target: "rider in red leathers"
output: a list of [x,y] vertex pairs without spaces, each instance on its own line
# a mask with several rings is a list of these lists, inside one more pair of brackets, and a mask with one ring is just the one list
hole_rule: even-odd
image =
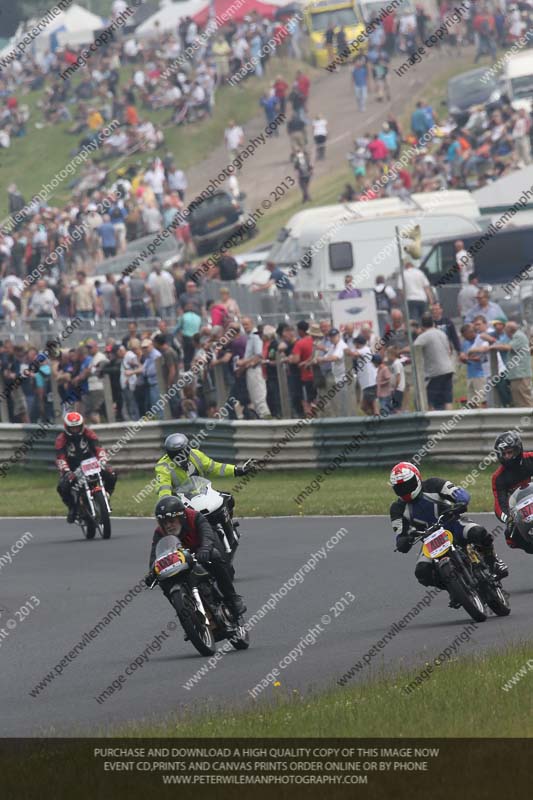
[[57,490],[68,509],[67,522],[72,524],[76,520],[76,498],[73,489],[76,480],[74,472],[84,459],[95,457],[100,461],[104,486],[110,496],[113,492],[117,478],[117,474],[106,467],[106,452],[101,446],[95,433],[84,425],[83,416],[77,412],[68,412],[64,418],[64,432],[58,435],[55,442],[56,464],[60,474]]

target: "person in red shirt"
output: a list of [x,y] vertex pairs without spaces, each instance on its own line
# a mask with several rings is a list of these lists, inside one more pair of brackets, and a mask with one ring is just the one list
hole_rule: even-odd
[[396,44],[396,31],[397,23],[394,11],[384,17],[382,23],[383,30],[385,34],[385,49],[390,58],[395,54]]
[[279,75],[278,75],[273,85],[274,92],[277,99],[280,112],[280,114],[286,114],[286,108],[287,94],[289,87],[288,83]]
[[298,70],[296,74],[295,82],[298,89],[302,95],[304,100],[304,108],[307,113],[307,107],[310,89],[310,80],[305,74]]
[[308,335],[309,325],[304,319],[297,323],[297,328],[299,337],[295,344],[289,357],[289,361],[294,364],[298,365],[300,373],[301,391],[301,402],[303,411],[306,416],[310,414],[312,409],[312,404],[316,397],[316,388],[314,384],[314,375],[312,367],[310,365],[313,355],[314,342],[312,337]]
[[368,143],[367,148],[371,155],[372,161],[376,162],[383,161],[387,160],[388,156],[388,149],[384,142],[379,138],[377,133],[373,135],[372,140]]

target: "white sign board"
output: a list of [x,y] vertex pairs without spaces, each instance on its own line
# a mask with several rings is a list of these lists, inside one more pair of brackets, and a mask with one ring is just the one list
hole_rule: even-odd
[[353,322],[356,334],[361,326],[366,323],[370,325],[374,333],[379,333],[378,320],[375,295],[373,290],[363,290],[362,297],[337,300],[332,301],[331,305],[333,325],[337,327]]

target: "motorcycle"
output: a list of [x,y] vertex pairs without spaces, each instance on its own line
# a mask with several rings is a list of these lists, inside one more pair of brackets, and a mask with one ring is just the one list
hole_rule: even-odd
[[111,535],[111,524],[110,517],[111,509],[108,496],[101,475],[101,465],[97,458],[92,458],[82,460],[80,465],[74,472],[76,479],[74,486],[76,509],[76,522],[80,525],[86,539],[90,540],[94,538],[97,531],[103,539],[109,539]]
[[515,529],[523,540],[528,546],[530,550],[533,549],[533,481],[524,487],[516,489],[509,499],[509,511],[514,523]]
[[446,523],[459,518],[467,509],[466,505],[458,503],[445,511],[436,522],[414,539],[414,543],[422,542],[422,551],[425,556],[433,561],[433,565],[442,585],[446,588],[452,602],[461,606],[477,622],[482,622],[487,620],[486,605],[498,616],[507,616],[511,611],[507,594],[502,588],[500,581],[493,576],[489,567],[474,545],[469,543],[465,548],[453,546],[453,533],[445,527]]
[[164,587],[170,597],[187,639],[202,656],[212,656],[216,651],[216,642],[227,638],[235,649],[242,650],[249,648],[249,635],[242,623],[242,618],[236,618],[226,605],[214,579],[196,560],[193,554],[183,547],[175,535],[166,535],[157,543],[153,571],[147,580],[150,590],[159,583]]
[[193,476],[180,486],[178,495],[184,504],[205,516],[217,534],[229,562],[232,562],[240,540],[240,535],[238,531],[238,523],[233,521],[228,507],[227,497],[213,488],[209,479],[197,476]]

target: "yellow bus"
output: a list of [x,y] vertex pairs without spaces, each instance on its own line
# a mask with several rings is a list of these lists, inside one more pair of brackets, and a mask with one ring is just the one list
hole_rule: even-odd
[[[333,47],[333,55],[329,54],[325,42],[325,34],[330,24],[335,25],[335,33],[343,26],[348,45],[364,31],[364,26],[352,0],[310,0],[304,8],[304,17],[310,40],[312,64],[324,68],[337,55],[336,42]],[[367,46],[363,44],[360,50],[365,50]],[[354,49],[353,53],[354,57],[356,53]]]

